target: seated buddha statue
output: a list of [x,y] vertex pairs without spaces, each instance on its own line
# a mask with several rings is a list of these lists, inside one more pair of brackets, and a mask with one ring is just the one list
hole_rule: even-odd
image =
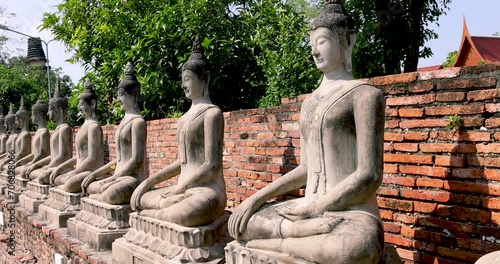
[[[210,79],[210,63],[203,53],[202,47],[197,37],[194,43],[192,53],[182,68],[182,87],[186,96],[192,103],[190,109],[179,119],[177,132],[178,150],[178,160],[151,176],[136,189],[131,198],[131,206],[133,210],[138,210],[140,215],[146,216],[188,227],[194,227],[206,225],[212,223],[223,214],[226,204],[226,191],[222,172],[223,168],[222,163],[224,121],[221,110],[210,101],[208,88]],[[178,183],[174,186],[154,188],[156,184],[167,180],[179,174]]]
[[86,79],[84,90],[79,96],[79,102],[78,107],[85,120],[83,124],[79,129],[75,137],[76,143],[76,156],[68,160],[53,170],[50,179],[50,183],[67,192],[74,193],[81,192],[81,183],[89,174],[104,165],[103,131],[96,118],[97,96],[94,91],[89,79]]
[[56,126],[50,137],[50,155],[34,163],[32,163],[26,171],[26,175],[32,180],[36,180],[40,184],[45,185],[49,185],[51,172],[60,165],[72,157],[73,143],[72,129],[66,122],[68,107],[68,98],[60,95],[59,88],[59,80],[58,78],[53,96],[49,102],[49,108],[48,115],[51,121],[55,122]]
[[[16,126],[22,130],[18,135],[15,141],[15,152],[13,161],[16,162],[23,158],[27,156],[31,153],[31,136],[29,132],[29,116],[30,118],[29,112],[25,109],[23,96],[21,96],[21,101],[19,109],[16,113],[15,118],[15,123],[18,125]],[[2,167],[2,171],[7,171],[8,161],[4,160],[1,164]]]
[[[348,18],[340,0],[327,0],[318,17],[313,21],[309,32],[313,57],[316,67],[324,74],[319,86],[302,104],[300,115],[300,165],[263,188],[242,202],[233,212],[229,219],[228,228],[230,235],[246,247],[260,250],[283,253],[293,257],[316,263],[376,263],[382,258],[384,243],[384,235],[377,204],[376,191],[381,183],[383,166],[384,97],[382,92],[369,84],[354,80],[351,70],[351,56],[355,40],[355,34],[348,22]],[[305,197],[282,202],[265,203],[271,199],[302,187],[306,186]]]
[[8,159],[10,155],[7,154],[11,153],[15,153],[15,144],[18,134],[18,129],[16,121],[16,116],[14,112],[14,106],[11,102],[9,106],[9,110],[5,118],[5,126],[9,134],[5,144],[6,152],[0,156],[0,164],[7,164],[4,162],[8,162]]
[[16,162],[16,170],[15,168],[16,175],[19,175],[23,178],[27,178],[26,171],[29,167],[31,165],[43,159],[50,155],[50,133],[46,126],[47,126],[48,116],[47,117],[48,108],[48,104],[42,100],[38,100],[32,108],[31,122],[37,125],[37,130],[32,140],[32,147],[31,145],[32,152],[28,155],[21,159]]
[[3,114],[3,110],[0,106],[0,159],[1,159],[3,154],[4,156],[6,152],[6,144],[8,137],[8,136],[5,124],[5,117]]
[[135,75],[134,69],[132,64],[128,63],[125,69],[125,75],[122,81],[118,85],[118,100],[122,109],[126,113],[116,130],[115,137],[117,158],[99,168],[85,177],[81,185],[82,190],[91,199],[113,205],[129,204],[131,196],[135,188],[147,177],[147,173],[144,160],[145,158],[146,136],[146,123],[139,111],[138,102],[141,87]]

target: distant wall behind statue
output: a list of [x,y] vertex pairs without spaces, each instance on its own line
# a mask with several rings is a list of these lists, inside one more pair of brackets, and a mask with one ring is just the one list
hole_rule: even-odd
[[[500,129],[500,64],[471,67],[446,69],[433,72],[411,73],[379,77],[366,80],[384,91],[386,96],[386,120],[384,181],[378,192],[378,200],[384,225],[386,242],[397,246],[399,254],[409,263],[472,263],[483,254],[500,249]],[[294,168],[300,162],[299,129],[300,104],[308,95],[282,99],[282,106],[263,109],[252,109],[225,113],[224,171],[228,195],[228,206],[232,208],[273,180]],[[176,128],[178,119],[163,119],[148,122],[147,154],[150,173],[154,173],[174,161],[177,155]],[[114,158],[114,126],[104,126],[105,144],[110,158]],[[288,195],[299,196],[303,194],[302,189]]]

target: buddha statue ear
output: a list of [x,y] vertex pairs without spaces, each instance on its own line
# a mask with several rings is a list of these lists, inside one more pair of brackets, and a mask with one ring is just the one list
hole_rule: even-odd
[[345,62],[345,67],[348,72],[352,72],[352,57],[353,49],[355,44],[356,38],[356,33],[353,31],[348,31],[346,35],[347,40],[346,42],[346,46],[344,50],[345,54],[344,55]]
[[204,73],[205,85],[203,93],[204,98],[209,98],[209,85],[211,77],[211,75],[210,71],[207,71]]

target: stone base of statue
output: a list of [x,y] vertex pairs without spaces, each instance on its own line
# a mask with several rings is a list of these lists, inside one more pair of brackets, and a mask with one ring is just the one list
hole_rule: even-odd
[[[316,262],[311,262],[303,259],[295,258],[286,254],[257,249],[247,248],[237,241],[233,241],[225,246],[225,260],[227,264],[237,264],[241,263],[250,264],[277,264],[275,263],[284,264],[313,264]],[[389,244],[385,244],[384,249],[385,253],[384,258],[377,263],[379,264],[403,264],[403,262],[395,249],[395,247]]]
[[111,205],[86,198],[82,198],[80,211],[73,217],[67,220],[68,233],[99,251],[110,250],[113,242],[127,233],[129,226],[128,221],[131,210],[130,205]]
[[8,192],[7,193],[8,181],[8,174],[6,173],[1,173],[0,176],[0,195],[5,196],[7,196]]
[[226,238],[227,222],[230,214],[227,211],[223,216],[210,225],[199,227],[185,227],[172,223],[155,219],[149,217],[141,216],[136,213],[130,214],[130,222],[131,228],[127,234],[113,243],[113,263],[121,264],[134,263],[152,264],[167,263],[171,264],[176,263],[223,263],[224,259],[224,249]]
[[50,187],[51,189],[52,185],[43,185],[33,181],[29,181],[27,184],[27,190],[22,193],[19,197],[19,203],[21,207],[23,207],[33,213],[37,213],[38,211],[39,205],[43,204],[48,198]]
[[227,244],[225,248],[225,260],[227,264],[236,264],[240,263],[251,264],[273,264],[277,263],[282,264],[313,264],[315,263],[301,259],[292,257],[286,254],[256,249],[248,248],[236,241],[231,241],[233,242]]
[[76,215],[80,209],[80,201],[83,193],[69,193],[62,190],[56,188],[52,188],[49,192],[49,197],[44,204],[40,205],[39,210],[39,214],[42,220],[46,220],[51,224],[59,228],[66,227],[68,219]]
[[9,195],[11,200],[15,203],[17,203],[19,202],[19,198],[22,193],[27,190],[27,185],[29,181],[30,183],[30,179],[25,179],[20,177],[16,177],[15,180],[15,186],[14,190],[9,193],[12,195]]

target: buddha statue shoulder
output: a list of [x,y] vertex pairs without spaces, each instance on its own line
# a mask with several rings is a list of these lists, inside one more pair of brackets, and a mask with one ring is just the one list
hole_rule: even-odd
[[[194,41],[192,53],[182,68],[182,87],[186,96],[191,102],[191,107],[179,120],[177,132],[178,150],[178,160],[153,175],[141,184],[132,195],[131,202],[132,209],[139,211],[139,215],[146,216],[188,227],[195,227],[207,225],[213,222],[223,214],[227,200],[222,170],[222,160],[224,121],[221,110],[211,102],[209,96],[210,64],[204,53],[200,42],[198,38]],[[168,187],[152,188],[157,184],[167,180],[179,174],[178,183]]]
[[[302,103],[300,117],[300,165],[268,185],[241,203],[234,211],[229,220],[228,229],[231,236],[244,243],[246,247],[282,253],[316,263],[378,263],[382,257],[384,244],[384,234],[376,199],[376,191],[382,182],[383,158],[384,111],[384,97],[382,92],[369,84],[354,80],[351,71],[351,56],[355,40],[355,36],[340,0],[327,0],[319,15],[312,23],[310,30],[310,37],[313,57],[316,67],[324,74],[319,87]],[[306,185],[305,197],[293,200],[265,204],[268,200],[287,193]]]
[[118,100],[125,115],[116,130],[115,136],[116,152],[116,159],[95,170],[83,179],[81,186],[82,191],[91,199],[114,205],[128,204],[131,196],[134,190],[147,176],[147,171],[145,165],[145,152],[147,132],[146,127],[146,123],[139,111],[138,102],[141,87],[135,75],[135,72],[132,64],[129,62],[125,68],[125,76],[118,86]]

